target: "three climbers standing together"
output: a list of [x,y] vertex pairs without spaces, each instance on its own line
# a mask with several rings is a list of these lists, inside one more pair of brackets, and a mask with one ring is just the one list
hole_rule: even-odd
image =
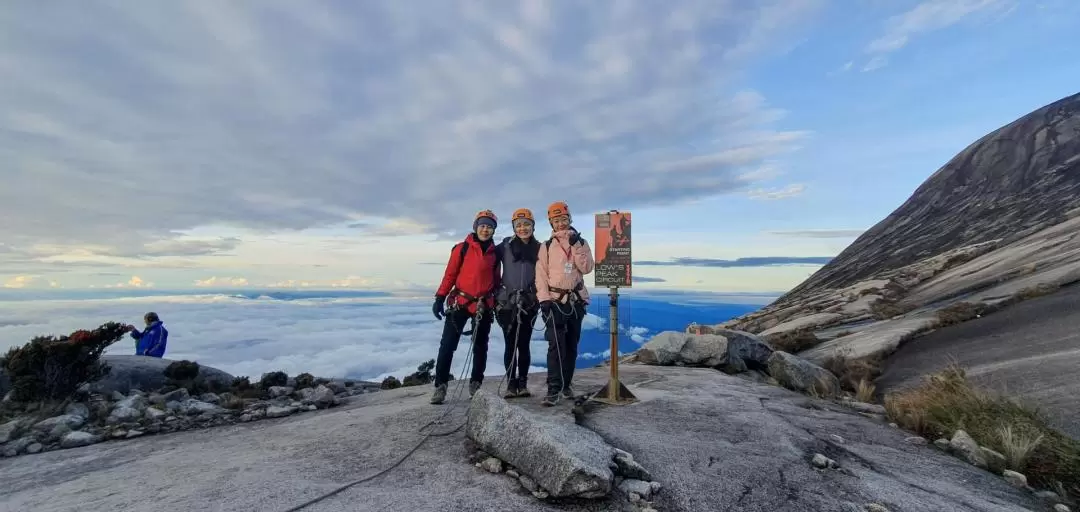
[[473,362],[469,385],[470,397],[481,387],[487,364],[487,350],[492,323],[498,322],[505,338],[504,367],[507,378],[506,398],[530,397],[527,378],[531,362],[530,345],[534,323],[539,315],[543,320],[548,347],[546,392],[541,403],[547,406],[555,405],[561,397],[573,397],[572,382],[583,320],[589,303],[589,294],[583,276],[592,272],[594,261],[590,246],[572,225],[572,218],[566,202],[558,201],[548,206],[547,215],[553,233],[547,241],[541,243],[534,237],[535,220],[530,209],[518,209],[511,215],[514,234],[495,244],[493,238],[499,220],[491,210],[483,210],[475,216],[472,233],[453,248],[433,305],[435,318],[445,320],[436,364],[432,405],[445,402],[453,355],[469,321],[473,320]]

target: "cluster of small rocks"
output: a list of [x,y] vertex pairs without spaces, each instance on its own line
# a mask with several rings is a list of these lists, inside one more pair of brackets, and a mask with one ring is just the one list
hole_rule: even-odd
[[204,393],[194,397],[185,387],[164,393],[148,393],[133,388],[128,395],[115,391],[107,395],[82,392],[80,400],[69,403],[61,413],[41,420],[44,411],[30,405],[26,413],[0,425],[0,456],[9,457],[84,446],[110,440],[132,439],[146,435],[190,430],[288,416],[296,413],[333,407],[342,404],[342,398],[378,389],[367,386],[349,386],[336,381],[297,390],[287,386],[268,387],[268,399],[242,398],[232,393]]
[[[616,448],[610,466],[614,475],[614,486],[624,494],[629,502],[635,505],[638,512],[656,512],[651,501],[660,492],[662,485],[653,479],[650,473],[634,459],[632,454]],[[523,489],[542,501],[550,498],[550,493],[541,486],[531,477],[519,469],[482,450],[475,450],[468,459],[478,468],[497,474],[501,473],[517,481]]]
[[[934,441],[934,445],[942,450],[975,466],[1001,476],[1012,486],[1033,492],[1039,498],[1048,501],[1060,501],[1061,497],[1057,493],[1047,490],[1036,490],[1029,485],[1025,475],[1016,471],[1006,469],[1006,457],[998,452],[980,445],[965,430],[956,430],[951,439],[940,438]],[[1061,502],[1054,505],[1055,512],[1070,512],[1070,508]],[[925,438],[908,438],[922,440],[921,444],[926,444]]]

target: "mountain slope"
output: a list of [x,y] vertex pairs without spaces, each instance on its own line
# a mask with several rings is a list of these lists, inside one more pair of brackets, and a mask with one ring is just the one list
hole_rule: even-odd
[[1003,245],[1066,219],[1066,212],[1080,206],[1080,97],[1078,93],[1040,108],[989,134],[967,147],[924,182],[904,204],[861,236],[828,264],[779,299],[776,304],[791,303],[822,289],[844,287],[865,279],[959,247],[1000,239]]

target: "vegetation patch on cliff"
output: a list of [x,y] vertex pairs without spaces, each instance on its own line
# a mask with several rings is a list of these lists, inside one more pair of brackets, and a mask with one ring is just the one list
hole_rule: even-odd
[[927,438],[949,438],[958,430],[964,430],[979,444],[1005,455],[1007,468],[1025,474],[1033,483],[1046,488],[1061,490],[1080,497],[1080,443],[1054,430],[1039,411],[1016,399],[978,387],[968,379],[965,370],[956,365],[951,365],[943,371],[927,377],[919,387],[890,394],[885,398],[885,408],[890,419],[902,427],[917,432]]

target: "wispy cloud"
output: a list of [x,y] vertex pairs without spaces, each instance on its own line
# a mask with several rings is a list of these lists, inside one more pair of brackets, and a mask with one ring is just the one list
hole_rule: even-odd
[[214,276],[209,278],[195,281],[194,284],[197,287],[242,287],[250,285],[248,279],[241,277],[220,277]]
[[663,278],[654,277],[640,276],[634,275],[631,280],[636,283],[660,283],[667,282],[667,280]]
[[799,196],[806,190],[806,186],[802,184],[793,184],[781,189],[770,189],[758,188],[748,191],[748,195],[751,199],[762,200],[776,200],[789,198]]
[[[392,221],[380,232],[452,231],[466,226],[480,206],[508,211],[541,197],[558,196],[585,212],[617,202],[631,208],[709,197],[754,186],[736,178],[794,150],[806,132],[781,130],[774,124],[784,113],[735,83],[745,65],[761,53],[786,45],[785,37],[820,7],[820,0],[778,0],[762,4],[691,0],[674,7],[652,2],[574,3],[440,1],[420,2],[221,2],[198,0],[162,4],[103,0],[92,4],[15,3],[0,11],[1,104],[0,158],[5,164],[5,184],[0,190],[0,237],[14,248],[49,243],[96,245],[112,256],[190,255],[228,251],[230,242],[174,244],[169,241],[198,226],[229,226],[265,230],[292,230],[375,217]],[[564,180],[549,179],[553,168],[566,173]],[[678,175],[677,180],[654,171],[662,168]],[[489,202],[476,204],[479,189]]]
[[731,260],[702,258],[678,257],[668,261],[655,261],[649,260],[632,262],[636,266],[666,266],[731,268],[740,267],[759,267],[781,265],[825,265],[834,257],[748,257]]
[[888,55],[900,50],[914,38],[920,35],[948,28],[980,14],[998,14],[1007,13],[1019,5],[1017,0],[924,0],[905,12],[886,19],[884,33],[867,44],[864,50],[871,57],[861,69],[865,72],[879,69],[888,64]]
[[845,238],[856,237],[862,234],[866,230],[858,229],[811,229],[807,230],[786,230],[768,231],[767,234],[772,235],[786,237],[809,238]]

